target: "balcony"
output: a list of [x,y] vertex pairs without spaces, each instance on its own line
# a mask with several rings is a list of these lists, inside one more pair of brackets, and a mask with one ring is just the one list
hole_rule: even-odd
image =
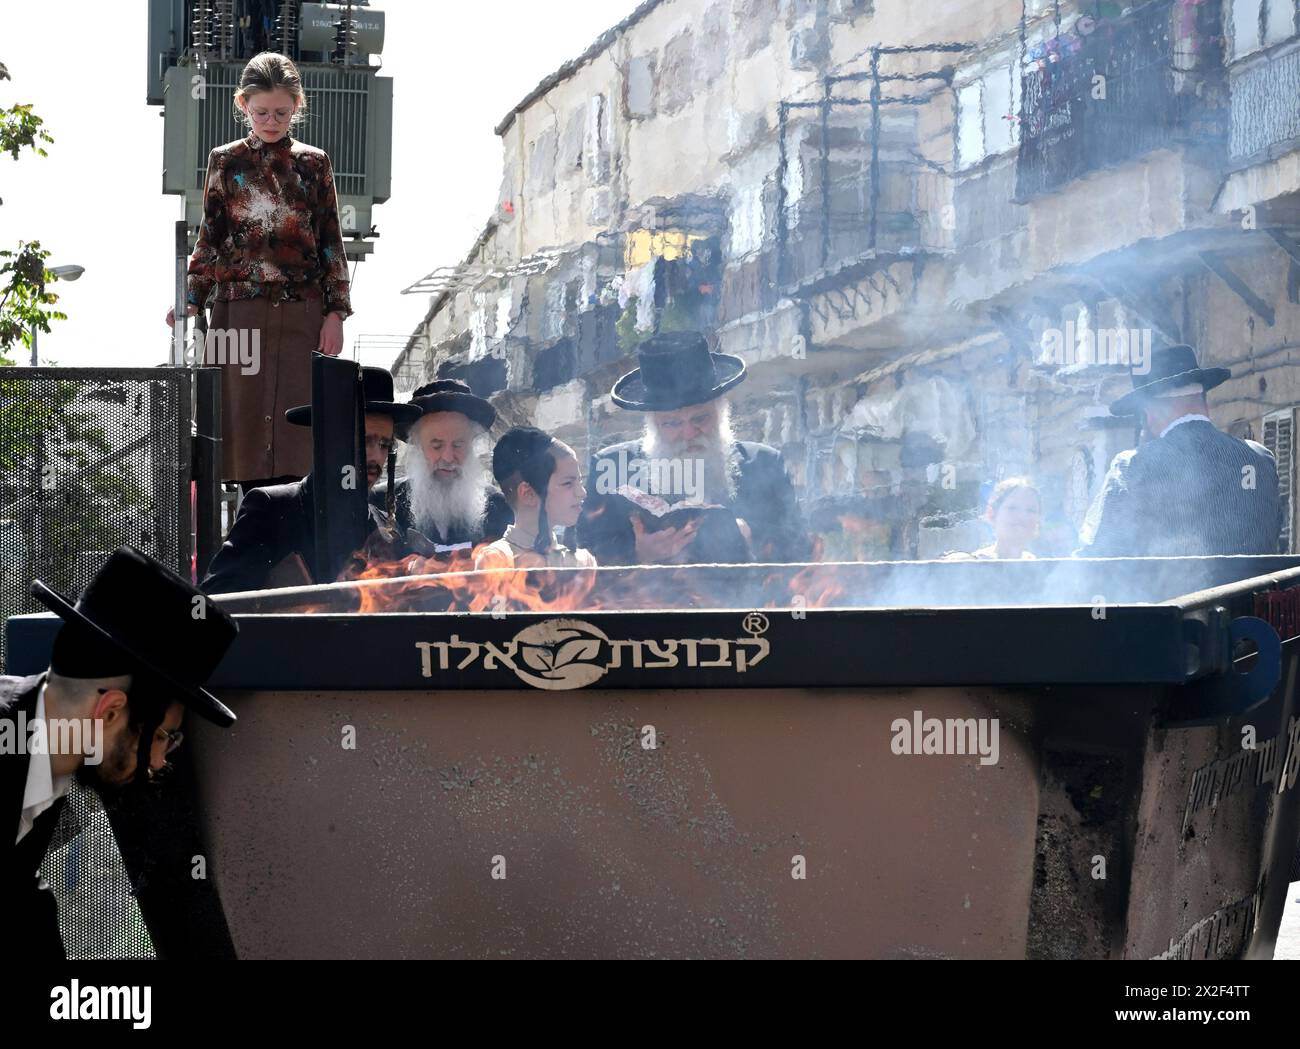
[[1018,203],[1056,190],[1089,173],[1122,164],[1156,149],[1193,146],[1222,157],[1229,124],[1219,38],[1220,4],[1213,1],[1194,6],[1155,0],[1120,18],[1097,21],[1086,35],[1074,30],[1044,44],[1041,57],[1027,57],[1034,65],[1023,76],[1016,194]]
[[1279,47],[1233,65],[1230,72],[1232,88],[1232,131],[1228,152],[1233,168],[1272,159],[1295,148],[1300,140],[1300,37],[1294,36]]
[[787,294],[802,295],[829,282],[836,284],[847,270],[871,270],[901,256],[952,250],[952,136],[951,67],[935,68],[968,46],[951,44],[917,48],[873,48],[868,71],[824,77],[819,100],[783,100],[779,114],[780,159],[776,190],[776,285]]

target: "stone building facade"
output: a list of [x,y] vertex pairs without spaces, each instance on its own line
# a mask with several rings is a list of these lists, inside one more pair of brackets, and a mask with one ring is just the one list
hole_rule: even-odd
[[906,0],[649,0],[522,100],[498,125],[505,160],[499,205],[461,266],[448,274],[394,368],[401,388],[451,374],[494,398],[505,426],[531,420],[586,452],[635,434],[642,421],[609,403],[612,381],[635,365],[635,344],[653,330],[699,326],[748,363],[750,376],[732,396],[737,434],[781,447],[826,558],[917,558],[986,541],[975,517],[989,485],[1006,476],[1028,473],[1041,487],[1048,515],[1038,552],[1067,553],[1110,460],[1137,436],[1105,409],[1143,369],[1152,345],[1193,342],[1205,364],[1231,367],[1234,377],[1210,395],[1217,423],[1275,448],[1289,499],[1294,486],[1293,421],[1300,388],[1300,18],[1295,0],[1082,0],[954,0],[919,6]]

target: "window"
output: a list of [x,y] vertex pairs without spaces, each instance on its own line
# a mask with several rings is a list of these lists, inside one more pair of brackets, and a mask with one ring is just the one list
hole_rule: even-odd
[[957,90],[957,155],[959,168],[968,168],[991,156],[999,155],[1015,147],[1019,143],[1018,113],[1020,98],[1020,79],[1011,72],[1015,60],[1008,55],[990,65],[987,71]]
[[742,257],[762,248],[765,229],[765,220],[762,182],[752,184],[736,188],[733,196],[731,220],[731,244],[730,249],[732,257]]
[[959,167],[967,167],[976,163],[984,158],[983,122],[982,113],[982,83],[977,80],[959,89],[957,93],[957,141],[958,161]]
[[609,142],[608,109],[604,95],[597,95],[590,98],[588,105],[584,146],[584,164],[589,182],[596,184],[605,182],[609,177]]
[[1284,506],[1284,516],[1279,538],[1281,552],[1290,552],[1292,548],[1292,531],[1294,515],[1294,408],[1268,413],[1263,420],[1263,443],[1276,458],[1279,481],[1279,496]]
[[1092,501],[1095,478],[1094,459],[1091,450],[1085,446],[1078,446],[1073,453],[1068,470],[1065,497],[1065,507],[1068,518],[1077,530],[1081,529]]
[[[1018,141],[1015,105],[1010,75],[995,73],[984,79],[983,85],[984,139],[986,153],[990,155],[999,154],[1008,150]],[[1017,99],[1020,92],[1017,88],[1014,93]]]
[[511,289],[508,285],[497,300],[493,336],[495,340],[499,341],[505,338],[509,333],[511,325],[511,317],[513,306],[513,297]]
[[799,223],[800,209],[799,205],[804,191],[803,149],[806,141],[808,125],[799,125],[791,129],[792,133],[787,143],[786,160],[781,176],[783,180],[785,193],[784,201],[785,211],[784,216],[777,215],[776,221],[785,221],[788,229],[795,229]]
[[1230,57],[1236,59],[1289,39],[1296,35],[1297,0],[1232,0],[1225,7],[1225,17],[1229,20],[1228,33]]
[[1266,0],[1265,28],[1264,43],[1266,47],[1288,39],[1296,34],[1296,0]]

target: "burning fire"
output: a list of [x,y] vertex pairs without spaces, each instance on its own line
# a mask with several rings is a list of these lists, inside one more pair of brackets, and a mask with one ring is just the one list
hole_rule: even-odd
[[833,564],[810,564],[799,569],[789,581],[792,606],[800,597],[803,608],[821,608],[833,606],[845,595],[846,589]]
[[[595,611],[742,609],[788,610],[815,609],[861,602],[861,583],[849,559],[826,560],[824,543],[818,537],[811,562],[805,564],[604,566],[595,569],[522,567],[475,570],[475,559],[482,546],[437,557],[413,553],[373,534],[367,545],[354,554],[334,584],[262,591],[244,602],[250,611],[291,611],[298,614],[431,612],[502,613],[519,611],[554,614]],[[834,555],[865,553],[878,537],[879,524],[845,513],[839,517],[842,541],[836,544]]]
[[525,610],[543,612],[566,612],[588,607],[587,600],[595,584],[596,572],[589,570],[558,571],[547,569],[512,568],[475,571],[474,565],[474,553],[457,551],[451,561],[412,554],[396,560],[369,559],[359,556],[340,577],[340,582],[384,581],[387,586],[357,586],[361,613],[418,610],[481,612]]
[[364,613],[427,611],[483,613],[526,611],[548,614],[603,610],[708,609],[733,608],[794,609],[827,607],[846,594],[836,563],[765,567],[744,577],[750,585],[738,592],[738,566],[718,565],[631,566],[594,569],[517,568],[474,570],[474,552],[464,551],[447,560],[411,554],[394,560],[359,552],[333,586],[316,588],[291,603],[294,611],[306,613],[353,611]]

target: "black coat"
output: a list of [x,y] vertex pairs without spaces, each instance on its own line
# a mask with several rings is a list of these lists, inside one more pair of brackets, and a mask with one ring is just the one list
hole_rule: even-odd
[[1083,528],[1084,545],[1077,553],[1087,557],[1277,554],[1284,510],[1280,499],[1276,463],[1272,454],[1262,445],[1225,434],[1208,421],[1195,420],[1178,425],[1164,436],[1116,455]]
[[[413,528],[420,532],[432,543],[438,546],[449,547],[467,544],[474,546],[499,539],[514,520],[513,512],[503,494],[497,488],[489,488],[487,498],[485,515],[479,527],[472,530],[462,527],[453,528],[446,536],[427,522],[423,527],[413,520],[409,496],[409,483],[405,477],[396,482],[394,490],[394,516],[399,529],[403,534]],[[387,493],[381,490],[372,495],[372,501],[382,506]]]
[[[37,874],[67,798],[61,798],[39,816],[24,839],[15,845],[31,754],[0,753],[0,890],[3,894],[5,933],[0,939],[5,948],[0,954],[18,960],[58,961],[65,958],[55,897]],[[25,678],[0,676],[0,720],[16,724],[19,710],[25,711],[29,723],[34,714],[44,674]]]
[[[757,442],[738,441],[739,468],[736,497],[726,508],[750,526],[752,558],[754,562],[800,563],[810,559],[812,546],[779,450]],[[608,478],[619,479],[613,487],[629,482],[622,475],[639,459],[648,459],[639,440],[610,445],[596,453],[586,484],[588,494],[577,528],[577,544],[589,550],[601,565],[636,564],[635,540],[630,521],[630,505],[607,494]],[[660,496],[672,504],[683,497]]]
[[[209,854],[202,837],[193,770],[185,747],[170,760],[176,768],[163,790],[134,781],[111,798],[101,798],[126,871],[159,959],[229,959],[235,954],[214,880],[193,878],[193,856]],[[64,959],[56,898],[37,876],[66,801],[66,794],[39,816],[26,836],[15,845],[30,758],[30,754],[0,754],[0,890],[5,908],[5,933],[0,938],[0,956],[46,961]],[[20,709],[31,723],[44,674],[23,678],[0,676],[0,720],[16,721]]]
[[[314,508],[311,481],[309,476],[299,481],[253,489],[245,495],[234,523],[224,543],[213,559],[199,588],[210,594],[232,593],[265,589],[272,569],[290,554],[300,553],[310,574],[315,558]],[[384,514],[372,505],[368,509],[369,516],[368,529],[372,531],[386,520]]]

